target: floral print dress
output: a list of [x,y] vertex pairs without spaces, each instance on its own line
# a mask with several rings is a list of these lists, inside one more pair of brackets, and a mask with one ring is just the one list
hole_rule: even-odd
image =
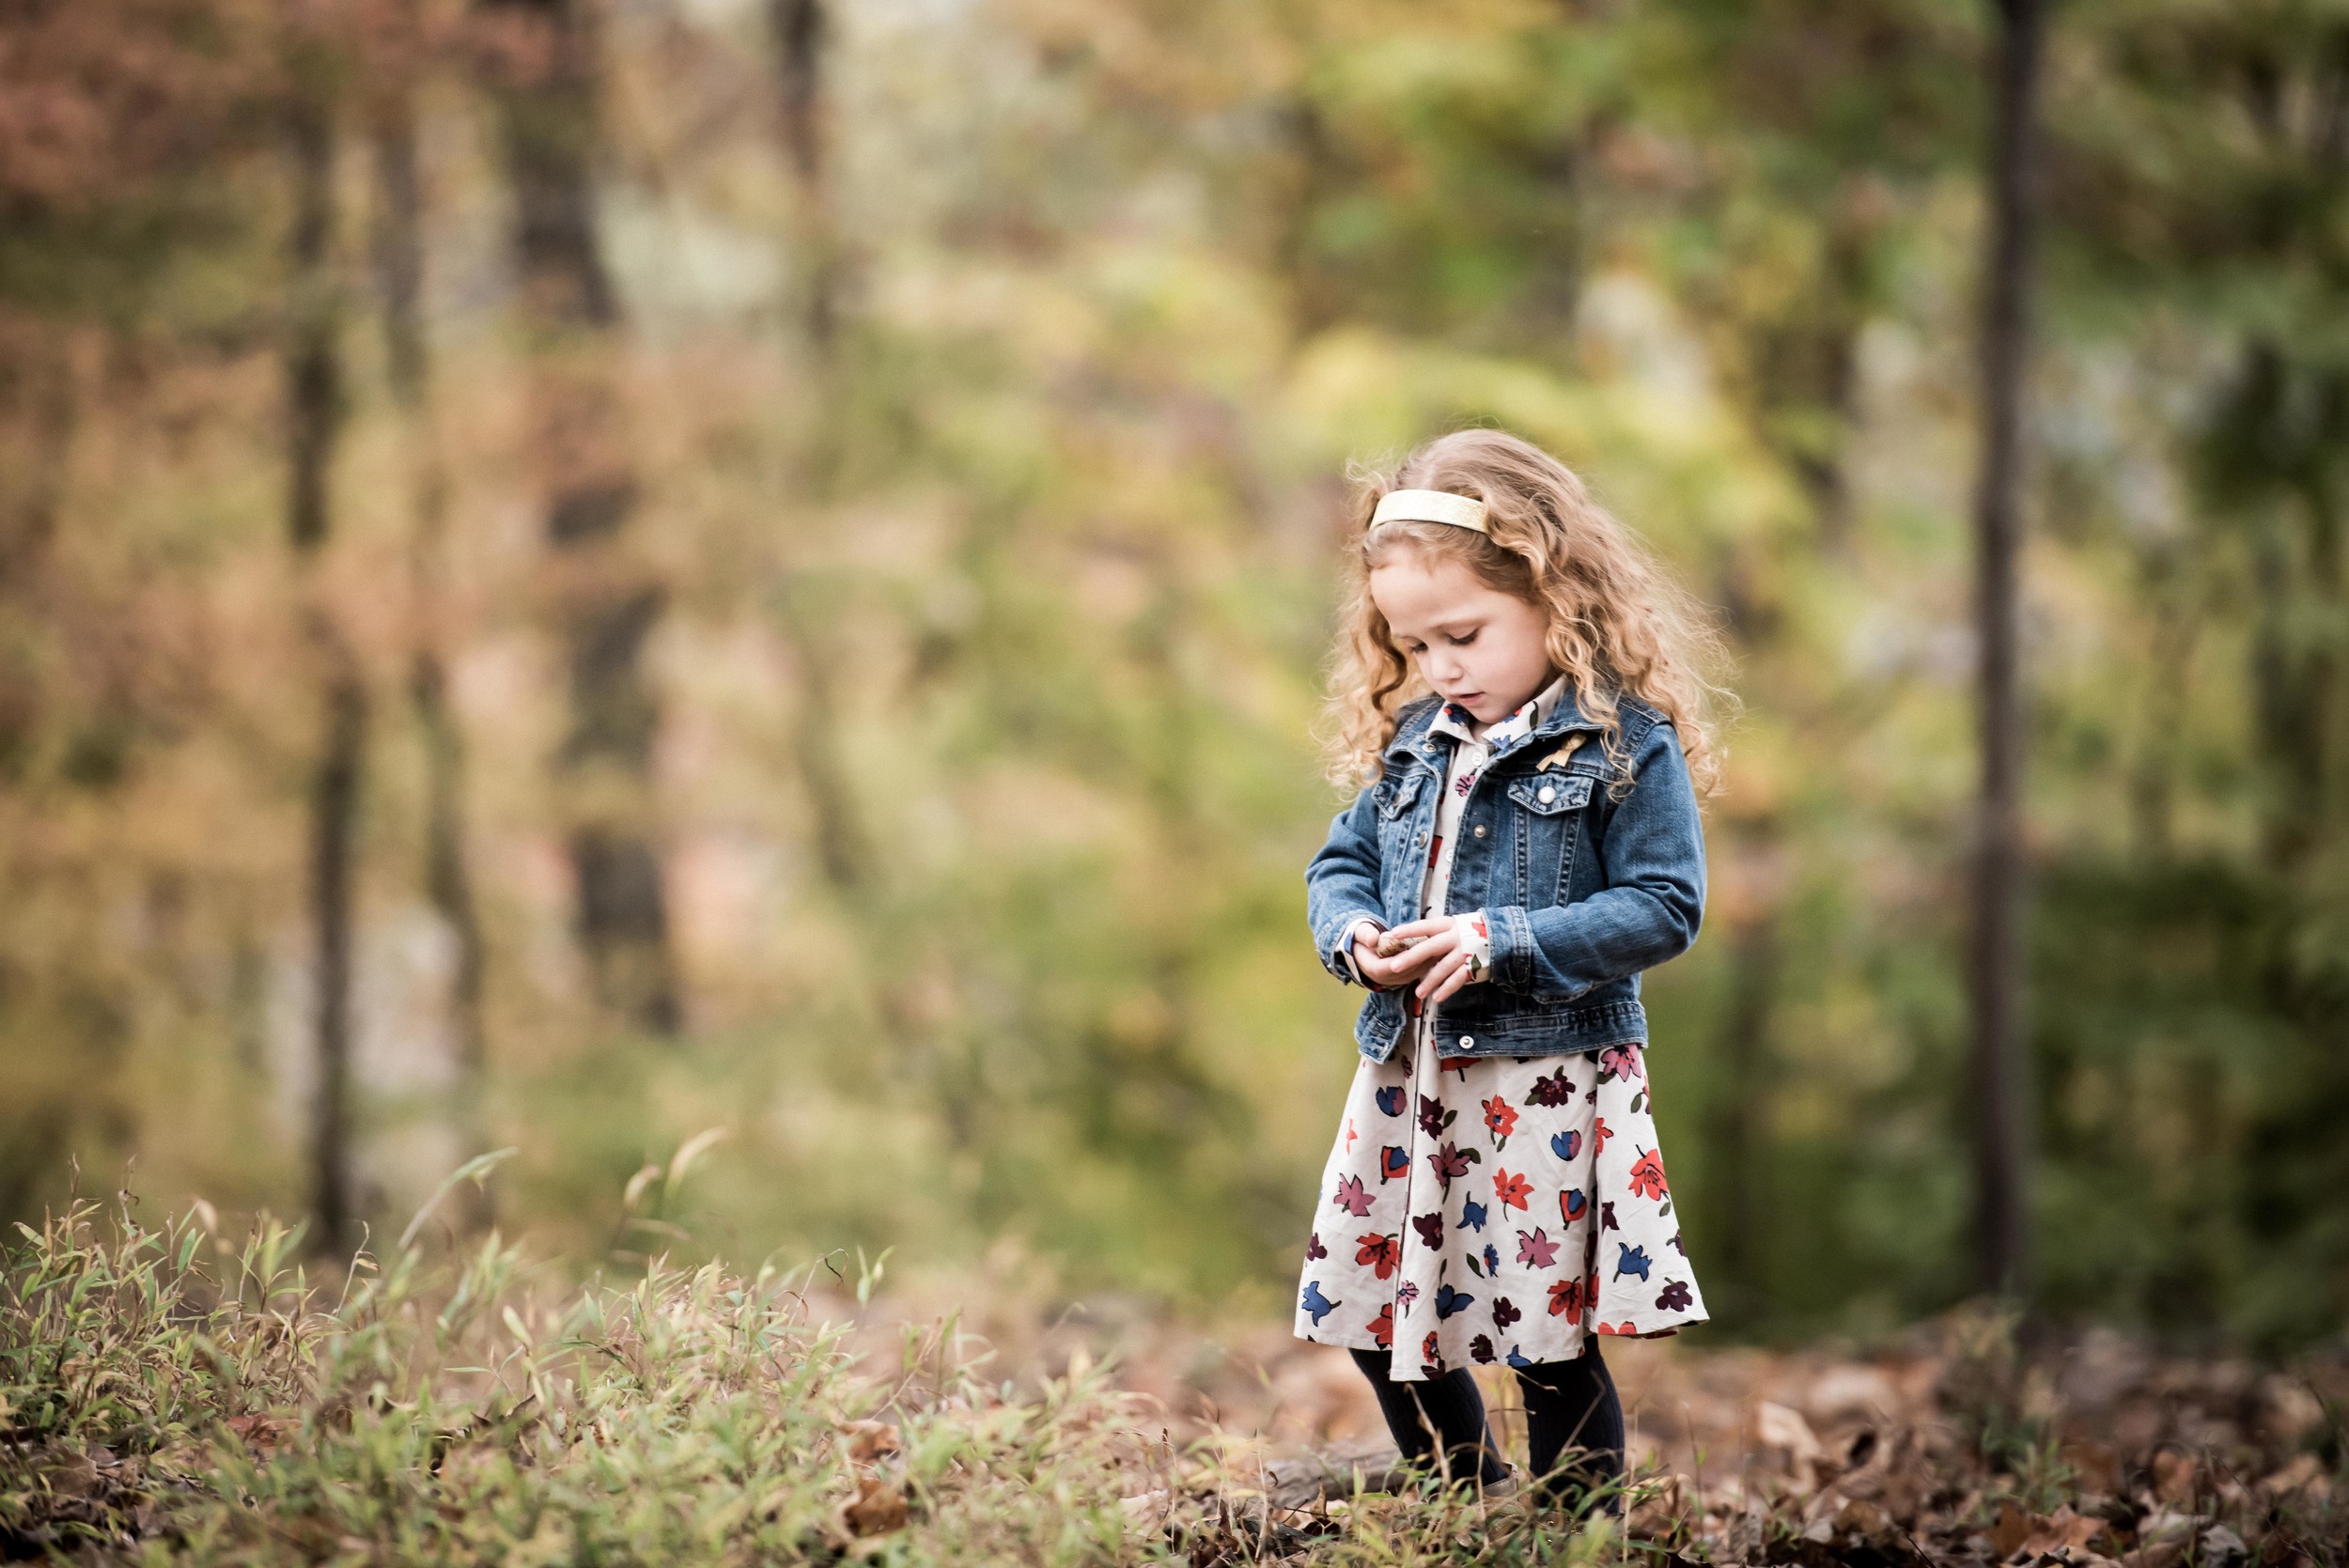
[[[1385,1063],[1361,1061],[1322,1179],[1294,1331],[1308,1342],[1390,1352],[1390,1377],[1415,1381],[1467,1363],[1546,1364],[1579,1357],[1586,1335],[1657,1336],[1705,1320],[1657,1141],[1641,1046],[1626,1045],[1593,1053],[1517,1058],[1441,1058],[1430,1008]],[[1446,706],[1432,727],[1455,740],[1422,898],[1423,916],[1443,910],[1451,869],[1450,846],[1476,777],[1497,746],[1538,726],[1563,691],[1563,680],[1479,736],[1468,715]],[[1483,911],[1459,916],[1471,953],[1481,948]]]

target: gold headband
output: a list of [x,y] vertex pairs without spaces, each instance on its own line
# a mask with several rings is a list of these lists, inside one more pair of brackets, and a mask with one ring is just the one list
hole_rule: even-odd
[[1373,529],[1391,521],[1414,521],[1441,523],[1486,534],[1485,503],[1473,498],[1442,491],[1421,489],[1400,489],[1389,492],[1378,502],[1371,524]]

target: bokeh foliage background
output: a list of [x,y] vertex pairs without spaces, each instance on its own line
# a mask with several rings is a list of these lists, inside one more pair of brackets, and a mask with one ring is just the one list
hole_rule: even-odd
[[[1335,806],[1312,746],[1348,468],[1465,422],[1498,423],[1563,455],[1720,612],[1739,662],[1704,939],[1651,979],[1655,1076],[1692,1250],[1725,1327],[1771,1335],[1883,1328],[1965,1294],[1961,912],[1973,768],[1967,538],[1988,17],[1968,0],[27,0],[0,11],[0,1213],[29,1217],[81,1180],[298,1213],[314,1202],[320,754],[350,760],[352,1210],[393,1227],[467,1154],[512,1143],[494,1214],[589,1263],[665,1246],[754,1257],[858,1245],[1016,1283],[1279,1312],[1351,1057],[1350,1005],[1305,950],[1299,872]],[[2069,0],[2051,38],[2027,585],[2042,1306],[2269,1346],[2338,1336],[2349,1301],[2349,914],[2342,539],[2349,474],[2349,7],[2319,0]],[[606,810],[652,849],[661,875],[629,939],[667,986],[630,991],[583,953],[579,823]],[[581,768],[582,618],[615,583],[643,613],[616,658],[643,767]],[[622,1202],[631,1173],[708,1126],[729,1131],[680,1190]],[[445,879],[453,842],[478,931],[477,1052]],[[609,536],[547,509],[579,474],[611,472]],[[586,256],[609,297],[564,305],[548,244]],[[398,322],[401,200],[421,270],[411,338]],[[288,481],[325,476],[309,536]]]

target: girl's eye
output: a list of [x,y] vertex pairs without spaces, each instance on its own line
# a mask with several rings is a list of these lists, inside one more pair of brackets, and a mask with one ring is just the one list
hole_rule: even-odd
[[1472,630],[1466,635],[1450,637],[1449,641],[1455,646],[1466,646],[1474,643],[1480,631]]

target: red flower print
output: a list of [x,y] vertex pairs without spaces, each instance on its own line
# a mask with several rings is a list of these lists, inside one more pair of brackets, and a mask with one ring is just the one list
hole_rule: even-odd
[[1504,1329],[1520,1320],[1523,1315],[1521,1310],[1506,1297],[1497,1297],[1492,1305],[1493,1320],[1497,1327]]
[[1366,1217],[1371,1207],[1371,1200],[1359,1177],[1349,1177],[1341,1179],[1332,1200],[1332,1204],[1346,1209],[1356,1218]]
[[1485,916],[1481,911],[1470,917],[1470,926],[1477,939],[1489,940],[1489,929]]
[[1502,1204],[1523,1210],[1528,1208],[1527,1200],[1532,1189],[1531,1184],[1520,1175],[1511,1173],[1504,1170],[1497,1170],[1494,1178],[1494,1186],[1497,1198]]
[[1350,1153],[1351,1147],[1358,1137],[1351,1117],[1346,1117],[1345,1126],[1344,1139],[1346,1150]]
[[1643,1153],[1631,1169],[1629,1175],[1629,1187],[1635,1194],[1651,1199],[1661,1199],[1668,1188],[1659,1150],[1651,1150]]
[[1507,1103],[1503,1096],[1496,1094],[1493,1098],[1481,1102],[1485,1114],[1485,1121],[1488,1130],[1503,1142],[1512,1132],[1518,1119],[1519,1112]]
[[1382,1281],[1389,1279],[1399,1263],[1400,1248],[1396,1237],[1379,1234],[1369,1234],[1358,1237],[1357,1264],[1369,1264],[1374,1269],[1376,1278]]
[[1382,1306],[1376,1317],[1365,1326],[1378,1346],[1382,1348],[1392,1348],[1393,1327],[1393,1307],[1392,1302]]
[[1660,1311],[1678,1312],[1688,1310],[1693,1300],[1688,1285],[1685,1281],[1670,1281],[1657,1296],[1656,1305]]
[[1595,1331],[1600,1335],[1617,1337],[1638,1337],[1640,1332],[1635,1324],[1627,1319],[1619,1324],[1613,1325],[1600,1323],[1595,1326]]
[[1408,1155],[1402,1146],[1382,1146],[1380,1160],[1380,1175],[1383,1182],[1400,1177],[1408,1173]]
[[1603,1152],[1606,1142],[1613,1134],[1602,1118],[1595,1118],[1593,1132],[1593,1154],[1595,1158]]
[[1548,1268],[1554,1265],[1559,1244],[1548,1239],[1544,1229],[1538,1227],[1531,1233],[1517,1232],[1519,1246],[1517,1261],[1537,1268]]
[[1584,1297],[1582,1282],[1577,1279],[1553,1281],[1548,1290],[1548,1312],[1550,1315],[1564,1317],[1569,1324],[1579,1323],[1583,1310]]
[[1423,1362],[1429,1368],[1440,1371],[1443,1365],[1438,1344],[1438,1333],[1431,1329],[1424,1337],[1422,1349]]

